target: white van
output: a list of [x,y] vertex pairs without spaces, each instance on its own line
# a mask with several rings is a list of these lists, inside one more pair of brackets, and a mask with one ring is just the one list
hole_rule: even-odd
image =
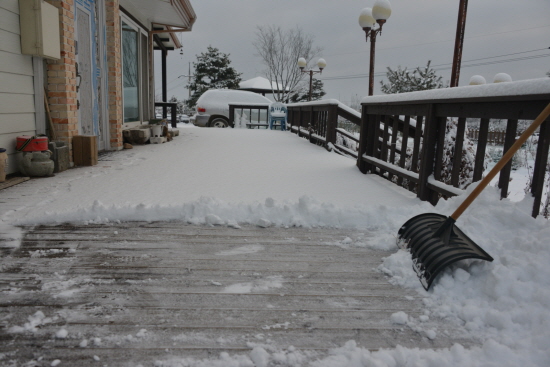
[[235,90],[221,89],[213,89],[207,91],[201,95],[197,101],[197,113],[191,119],[194,125],[202,127],[219,127],[224,128],[230,126],[229,119],[229,104],[233,103],[268,106],[273,102],[261,95],[252,92]]

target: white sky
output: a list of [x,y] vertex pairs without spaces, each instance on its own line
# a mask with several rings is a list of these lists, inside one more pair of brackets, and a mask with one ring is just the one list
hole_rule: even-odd
[[[365,42],[365,36],[357,21],[361,8],[373,6],[375,0],[342,0],[321,2],[317,0],[215,0],[201,1],[193,0],[192,4],[198,17],[192,32],[180,35],[184,48],[184,56],[178,50],[168,53],[168,96],[176,95],[179,99],[187,98],[186,79],[176,77],[188,73],[188,64],[210,45],[230,54],[233,67],[242,74],[243,80],[263,75],[264,67],[253,46],[257,25],[279,24],[286,29],[299,25],[308,33],[315,36],[315,44],[324,49],[321,55],[328,63],[322,75],[328,98],[335,98],[347,103],[355,96],[362,97],[368,93],[368,62],[370,45]],[[481,74],[491,83],[495,74],[506,71],[515,80],[544,77],[550,69],[550,0],[503,1],[499,0],[469,1],[467,16],[460,85],[466,85],[472,75]],[[387,67],[395,68],[399,65],[410,69],[425,65],[429,59],[446,81],[450,79],[459,0],[391,0],[393,12],[377,40],[375,73],[385,73]],[[157,94],[160,95],[160,53],[155,51]],[[383,77],[375,77],[375,94],[380,94],[379,82]],[[487,64],[469,67],[467,64]],[[358,75],[362,77],[338,79]],[[501,64],[495,61],[510,60]]]

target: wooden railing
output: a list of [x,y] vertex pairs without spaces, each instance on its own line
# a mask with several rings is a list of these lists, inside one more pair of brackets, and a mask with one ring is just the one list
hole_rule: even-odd
[[[489,131],[487,135],[487,142],[491,144],[499,145],[503,145],[505,142],[506,131]],[[480,130],[478,130],[468,129],[468,138],[475,141],[478,141],[480,132]]]
[[328,150],[335,146],[337,152],[357,158],[357,152],[344,144],[338,142],[338,134],[344,137],[359,144],[359,139],[351,133],[341,128],[338,128],[338,118],[342,118],[350,122],[359,126],[361,121],[360,113],[355,111],[335,100],[324,100],[319,101],[304,103],[287,104],[288,112],[288,122],[290,126],[290,130],[302,137],[307,137],[312,143],[325,146]]
[[[419,198],[435,204],[441,196],[448,197],[462,193],[459,188],[466,122],[467,118],[479,119],[480,127],[474,159],[474,167],[471,173],[474,182],[481,180],[485,165],[486,149],[491,119],[507,119],[507,127],[502,151],[507,151],[515,141],[518,120],[534,120],[550,101],[550,80],[529,81],[457,88],[451,88],[389,96],[367,97],[363,101],[358,167],[364,173],[375,173],[416,193]],[[548,158],[550,135],[550,123],[547,119],[540,128],[531,190],[534,200],[532,215],[536,217],[539,213]],[[501,190],[501,197],[507,197],[512,161],[501,171],[498,185]],[[456,139],[445,139],[448,121],[456,121]],[[444,152],[454,152],[451,162]],[[398,120],[404,120],[404,130],[399,127]],[[524,94],[532,89],[538,94]],[[398,149],[408,154],[396,154]],[[382,131],[376,127],[383,125]],[[415,133],[410,131],[414,125]]]
[[[246,115],[248,120],[245,125],[249,128],[268,128],[268,116],[269,104],[249,104],[229,103],[229,120],[230,126],[235,127],[235,118],[237,115],[241,117]],[[254,119],[254,115],[256,115]]]
[[171,102],[155,102],[154,105],[156,107],[162,107],[163,112],[162,115],[165,120],[167,117],[167,109],[170,108],[171,112],[171,126],[174,128],[178,127],[177,126],[177,103]]
[[[537,80],[443,89],[394,95],[368,97],[363,100],[361,117],[335,100],[328,100],[288,105],[291,131],[308,138],[313,143],[325,146],[329,150],[334,146],[339,153],[351,155],[357,159],[357,165],[363,173],[377,174],[417,194],[419,198],[435,205],[440,197],[449,197],[461,194],[461,175],[468,175],[471,182],[479,181],[486,166],[486,152],[491,120],[507,120],[507,125],[503,145],[504,153],[514,143],[517,131],[518,120],[534,120],[550,101],[550,78]],[[546,120],[540,128],[533,171],[531,190],[534,200],[532,215],[536,217],[539,213],[547,169],[550,137],[550,121]],[[466,119],[478,119],[480,127],[476,147],[469,147],[473,154],[473,171],[467,173],[462,166],[465,143]],[[360,126],[359,140],[352,134],[336,127],[339,115]],[[511,162],[501,171],[498,184],[503,198],[507,196],[511,170]],[[337,143],[337,133],[359,143],[358,153]],[[452,120],[456,133],[454,139],[446,139],[446,131]],[[446,154],[452,151],[452,158]],[[464,159],[471,158],[467,154]]]

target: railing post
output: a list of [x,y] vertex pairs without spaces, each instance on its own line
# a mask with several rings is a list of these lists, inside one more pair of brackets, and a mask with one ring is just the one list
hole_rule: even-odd
[[313,106],[310,106],[309,113],[309,126],[308,124],[309,139],[310,143],[314,143],[312,136],[313,130],[314,132],[315,121],[314,114],[314,110]]
[[367,106],[363,105],[362,104],[360,129],[359,144],[357,161],[357,165],[360,171],[364,174],[368,173],[371,169],[371,165],[364,161],[362,158],[363,154],[372,155],[373,137],[371,130],[373,124],[369,124],[369,116],[367,110]]
[[424,129],[424,136],[420,162],[418,191],[417,194],[418,198],[424,201],[431,201],[432,194],[432,190],[429,189],[427,185],[429,176],[434,172],[434,162],[436,145],[438,133],[438,122],[435,113],[435,108],[433,104],[430,104],[428,108],[428,115],[427,113]]
[[[510,147],[514,144],[517,131],[518,120],[514,119],[509,119],[507,122],[506,134],[505,135],[503,150],[503,155],[508,151]],[[508,196],[508,192],[509,182],[512,164],[512,160],[506,164],[501,171],[499,177],[499,182],[498,186],[501,190],[501,198],[505,198]]]
[[229,122],[230,126],[234,126],[235,124],[234,125],[235,110],[235,106],[231,105],[229,105]]
[[338,110],[337,112],[338,106],[336,105],[329,105],[328,108],[327,120],[326,137],[326,142],[328,146],[328,143],[336,144],[336,131],[338,124]]
[[534,167],[533,178],[531,188],[531,192],[534,198],[534,201],[532,213],[533,218],[539,215],[541,202],[548,159],[550,140],[550,119],[548,119],[540,126],[538,143]]

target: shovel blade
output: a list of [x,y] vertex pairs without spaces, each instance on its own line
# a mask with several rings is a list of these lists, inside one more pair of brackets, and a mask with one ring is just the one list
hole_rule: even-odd
[[409,250],[412,256],[413,267],[424,288],[428,290],[437,275],[448,266],[455,262],[466,259],[479,259],[493,262],[493,258],[475,243],[456,226],[452,218],[433,213],[426,213],[414,217],[409,220],[399,229],[397,241],[398,246]]

